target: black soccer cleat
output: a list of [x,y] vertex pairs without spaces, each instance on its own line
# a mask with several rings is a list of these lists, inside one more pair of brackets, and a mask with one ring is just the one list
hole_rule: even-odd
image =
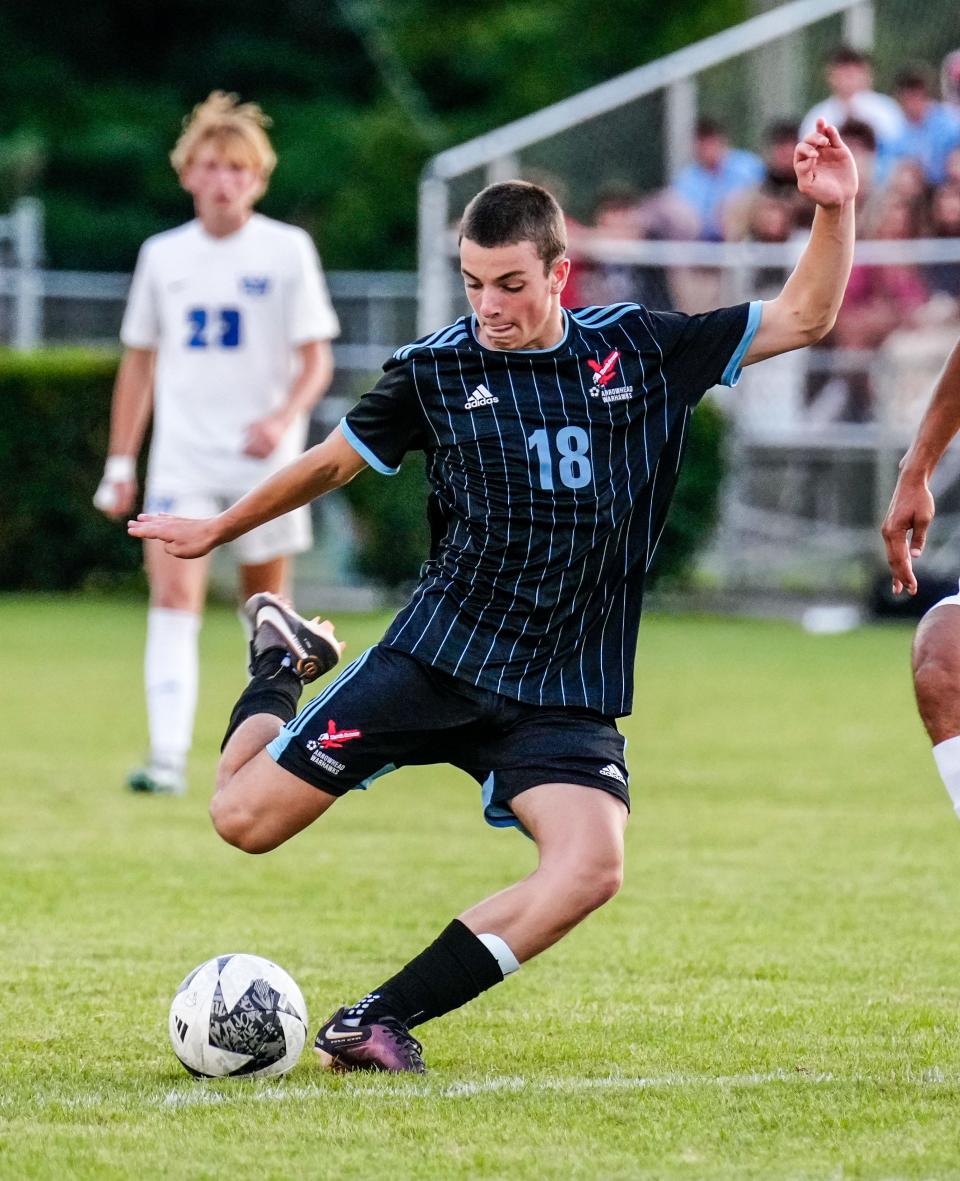
[[363,1070],[374,1071],[424,1073],[426,1069],[421,1055],[422,1047],[400,1020],[392,1017],[383,1017],[372,1023],[355,1026],[345,1024],[341,1021],[347,1008],[340,1008],[323,1025],[317,1035],[314,1048],[324,1068],[340,1072]]
[[242,610],[251,624],[250,659],[251,670],[257,656],[271,648],[280,647],[286,650],[290,658],[290,666],[303,683],[310,683],[335,666],[340,658],[339,646],[326,637],[318,628],[318,618],[311,620],[304,619],[280,596],[267,592],[262,592],[249,597]]

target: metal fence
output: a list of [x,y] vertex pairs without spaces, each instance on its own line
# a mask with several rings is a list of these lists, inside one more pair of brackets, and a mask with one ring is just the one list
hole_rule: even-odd
[[[44,270],[35,265],[19,265],[23,256],[9,243],[13,221],[19,234],[27,230],[36,242],[37,213],[32,203],[0,222],[0,243],[6,237],[8,247],[0,267],[0,342],[19,349],[69,345],[118,348],[119,330],[130,281],[127,274]],[[331,271],[325,276],[343,329],[334,346],[336,370],[330,405],[323,408],[324,417],[329,417],[332,410],[342,410],[342,399],[353,400],[396,348],[415,337],[417,280],[411,272],[377,272]]]

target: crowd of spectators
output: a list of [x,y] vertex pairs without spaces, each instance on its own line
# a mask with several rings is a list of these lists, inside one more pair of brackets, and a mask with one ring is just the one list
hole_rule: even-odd
[[[960,50],[946,56],[939,75],[922,63],[898,70],[889,96],[874,89],[870,57],[850,47],[839,46],[825,63],[829,96],[797,120],[778,120],[766,129],[761,155],[733,146],[726,127],[716,118],[702,116],[696,124],[691,161],[665,190],[643,195],[622,184],[598,193],[591,224],[570,223],[574,268],[567,306],[631,300],[695,313],[723,298],[721,273],[708,268],[652,267],[577,258],[577,245],[594,239],[788,243],[806,234],[813,211],[797,191],[793,163],[794,145],[821,117],[836,125],[856,158],[861,182],[858,200],[858,237],[885,240],[953,238],[960,242]],[[869,362],[891,334],[949,321],[960,325],[960,262],[913,262],[908,257],[892,265],[855,265],[836,327],[824,344],[845,359],[839,376],[809,379],[805,396],[813,414],[825,420],[865,421],[875,414]],[[785,272],[766,269],[752,275],[751,292],[763,298],[778,292]]]

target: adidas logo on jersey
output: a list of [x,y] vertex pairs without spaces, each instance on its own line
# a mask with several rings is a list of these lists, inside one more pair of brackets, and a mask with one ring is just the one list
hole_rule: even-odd
[[626,786],[626,780],[618,767],[614,764],[610,763],[600,769],[599,774],[612,779]]
[[494,395],[481,383],[469,396],[464,404],[464,408],[471,411],[476,409],[493,405],[498,403],[499,399]]

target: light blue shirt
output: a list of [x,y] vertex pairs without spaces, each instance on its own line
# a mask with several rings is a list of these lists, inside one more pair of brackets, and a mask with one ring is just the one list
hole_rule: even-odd
[[723,236],[721,215],[724,202],[733,194],[758,184],[766,173],[763,162],[756,154],[740,149],[730,149],[717,171],[713,172],[696,163],[690,164],[679,172],[671,187],[696,211],[700,221],[700,238],[719,241]]
[[881,184],[886,181],[897,162],[903,159],[915,159],[922,165],[928,182],[937,185],[946,180],[945,162],[952,149],[960,145],[960,116],[946,104],[932,101],[923,120],[917,123],[907,121],[903,131],[879,153],[877,163],[877,179]]

